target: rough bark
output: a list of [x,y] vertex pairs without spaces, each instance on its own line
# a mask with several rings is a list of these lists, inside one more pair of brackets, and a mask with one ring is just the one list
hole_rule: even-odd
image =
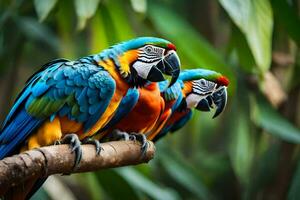
[[149,148],[143,157],[141,153],[141,147],[138,142],[128,141],[119,141],[113,142],[102,143],[103,150],[101,151],[100,155],[96,155],[96,153],[94,145],[82,145],[82,159],[77,169],[73,170],[74,159],[75,157],[68,145],[60,145],[44,147],[32,150],[0,160],[0,195],[4,193],[11,187],[18,185],[33,177],[45,177],[54,174],[66,174],[95,171],[102,169],[119,167],[121,166],[134,165],[147,162],[154,157],[155,147],[153,143],[149,141]]

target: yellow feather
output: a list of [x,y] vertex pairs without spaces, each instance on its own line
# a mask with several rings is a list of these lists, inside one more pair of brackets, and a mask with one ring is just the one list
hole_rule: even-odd
[[138,50],[131,50],[129,51],[128,51],[118,57],[121,67],[120,68],[120,73],[125,76],[129,76],[127,75],[130,74],[130,66],[133,61],[137,60],[138,56]]
[[109,60],[105,62],[100,62],[99,65],[100,65],[109,72],[116,82],[116,89],[114,94],[108,106],[103,114],[100,118],[91,129],[87,132],[80,136],[80,138],[83,138],[87,136],[91,136],[93,135],[99,130],[106,125],[113,115],[119,105],[121,101],[123,96],[128,92],[129,86],[127,82],[121,77],[119,72],[118,72],[114,66],[113,61]]

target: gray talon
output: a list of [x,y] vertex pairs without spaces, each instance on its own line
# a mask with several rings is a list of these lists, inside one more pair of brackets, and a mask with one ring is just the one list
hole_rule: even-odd
[[135,135],[130,135],[129,138],[129,140],[134,141],[136,141],[137,140]]
[[121,131],[117,129],[115,129],[114,131],[113,129],[112,135],[114,139],[118,140],[122,140],[122,139],[126,141],[130,140],[130,135],[126,132]]
[[100,155],[100,153],[103,149],[101,146],[101,144],[98,140],[90,138],[90,137],[86,138],[82,141],[82,144],[93,144],[95,146],[96,150],[96,155]]
[[61,140],[61,144],[69,144],[71,148],[72,153],[75,152],[75,162],[73,168],[73,170],[76,170],[81,160],[82,156],[82,152],[81,143],[77,135],[75,134],[68,134]]
[[145,155],[149,146],[148,141],[145,135],[140,133],[130,133],[130,137],[133,138],[134,141],[139,141],[141,143],[141,147],[142,155],[143,156]]

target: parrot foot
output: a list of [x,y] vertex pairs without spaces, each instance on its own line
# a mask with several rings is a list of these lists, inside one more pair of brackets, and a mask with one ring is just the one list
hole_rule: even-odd
[[76,170],[81,160],[82,156],[82,152],[81,143],[77,135],[75,134],[68,134],[62,139],[61,144],[69,144],[71,149],[72,153],[75,152],[75,162],[73,168],[73,170]]
[[149,146],[148,140],[147,139],[145,135],[140,133],[136,133],[132,132],[134,133],[130,133],[129,139],[135,141],[139,141],[141,144],[141,149],[142,155],[143,157],[146,153]]
[[100,155],[100,153],[103,149],[101,146],[101,144],[98,140],[90,138],[90,137],[86,138],[82,141],[82,144],[93,144],[95,146],[96,150],[96,155]]
[[112,131],[112,137],[116,140],[122,140],[129,141],[130,139],[130,135],[126,132],[121,131],[118,129],[116,129]]

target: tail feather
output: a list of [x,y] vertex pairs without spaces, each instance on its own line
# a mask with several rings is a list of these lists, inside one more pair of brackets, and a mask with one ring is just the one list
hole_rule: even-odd
[[39,119],[36,118],[31,116],[23,109],[18,113],[12,121],[8,124],[6,126],[3,130],[0,131],[0,159],[2,159],[10,155],[19,148],[21,144],[25,142],[28,136],[38,127],[39,127],[43,120]]
[[[42,119],[38,119],[28,114],[24,108],[14,115],[14,116],[6,125],[0,132],[0,159],[4,158],[11,155],[19,150],[21,146],[26,140],[33,131],[40,126],[43,121]],[[39,188],[46,179],[41,179],[35,183],[33,182],[34,186],[27,187],[26,190],[30,190],[28,198]],[[21,191],[13,189],[11,194],[18,199],[17,195],[27,194],[29,191],[24,191],[24,187]],[[6,195],[10,195],[9,191]]]

